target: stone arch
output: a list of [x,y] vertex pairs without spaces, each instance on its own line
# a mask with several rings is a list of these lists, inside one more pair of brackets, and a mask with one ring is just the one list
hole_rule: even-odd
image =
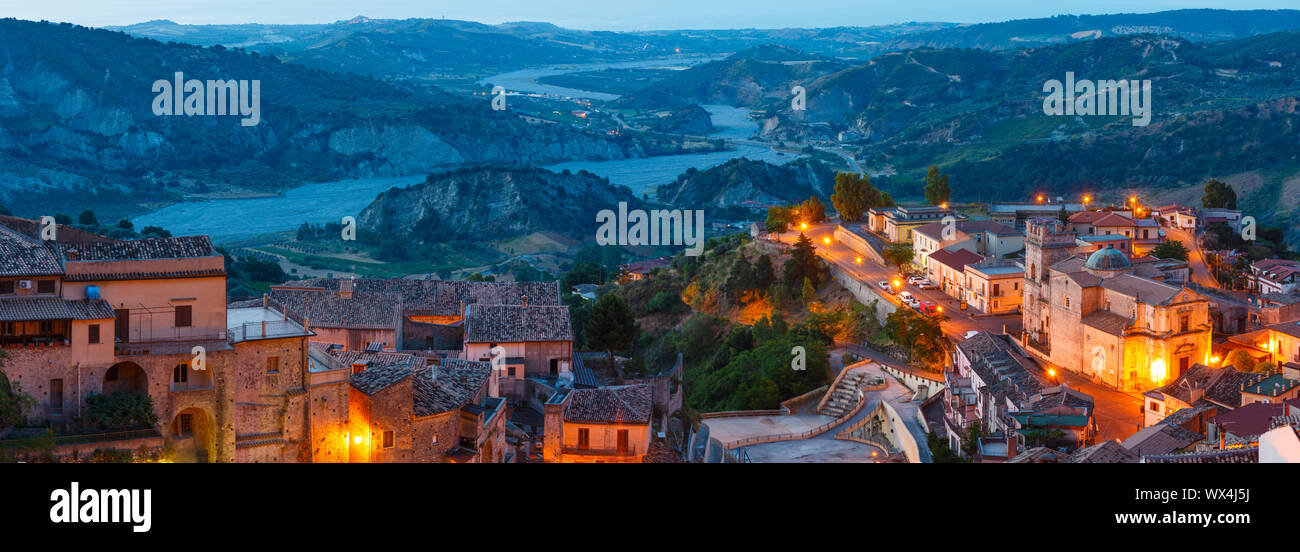
[[102,379],[101,393],[107,394],[118,392],[137,392],[148,394],[148,379],[145,370],[134,362],[124,361],[113,365],[106,370]]
[[180,462],[195,462],[202,463],[216,461],[216,425],[213,417],[201,408],[195,407],[188,407],[175,414],[168,427],[168,435],[172,443],[176,460]]

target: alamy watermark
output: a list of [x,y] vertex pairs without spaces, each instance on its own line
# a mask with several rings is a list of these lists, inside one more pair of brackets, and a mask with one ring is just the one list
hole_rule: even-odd
[[1101,115],[1133,116],[1132,126],[1147,126],[1151,120],[1152,102],[1150,80],[1106,80],[1094,81],[1087,79],[1076,80],[1073,72],[1067,72],[1064,82],[1053,79],[1046,81],[1042,91],[1048,94],[1043,100],[1043,112],[1047,115],[1078,115],[1082,116]]
[[685,253],[688,257],[702,254],[704,242],[704,215],[702,210],[652,210],[648,212],[640,209],[628,211],[626,202],[619,202],[617,213],[607,208],[596,213],[596,221],[599,225],[596,234],[597,245],[650,246],[671,245],[688,245]]
[[154,81],[152,91],[157,94],[152,103],[153,113],[157,116],[171,115],[200,116],[206,115],[215,116],[236,115],[244,117],[240,122],[241,126],[257,126],[260,121],[260,80],[212,80],[202,81],[195,79],[185,80],[182,72],[175,72],[173,81],[162,79]]

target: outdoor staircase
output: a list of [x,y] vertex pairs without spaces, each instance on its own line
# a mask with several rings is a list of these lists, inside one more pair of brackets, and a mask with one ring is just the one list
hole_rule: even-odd
[[859,400],[859,390],[865,377],[864,373],[858,372],[844,375],[834,389],[830,392],[830,396],[820,408],[819,413],[838,419],[851,412],[857,407]]

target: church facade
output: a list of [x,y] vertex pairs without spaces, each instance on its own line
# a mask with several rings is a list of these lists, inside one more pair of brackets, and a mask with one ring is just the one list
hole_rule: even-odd
[[1109,246],[1091,252],[1077,248],[1075,233],[1056,220],[1038,219],[1027,221],[1023,318],[1024,344],[1030,350],[1051,363],[1116,389],[1140,391],[1165,385],[1198,363],[1208,363],[1211,349],[1211,326],[1208,299],[1183,285],[1165,282],[1165,275],[1150,263],[1135,263],[1122,251]]

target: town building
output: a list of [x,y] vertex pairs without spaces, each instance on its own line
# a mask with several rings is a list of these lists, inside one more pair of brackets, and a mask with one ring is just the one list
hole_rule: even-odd
[[1224,224],[1235,233],[1240,233],[1241,227],[1242,212],[1238,210],[1222,208],[1203,208],[1199,210],[1198,219],[1198,227],[1203,228],[1208,228],[1212,225],[1219,224]]
[[1020,230],[1024,229],[1028,220],[1035,218],[1053,218],[1059,215],[1063,205],[1067,216],[1085,211],[1086,207],[1081,203],[1006,202],[994,202],[989,205],[988,212],[990,219],[995,222]]
[[544,461],[550,463],[641,463],[650,446],[653,392],[650,386],[641,384],[602,387],[591,389],[561,389],[545,403]]
[[966,266],[985,260],[981,255],[965,249],[957,249],[953,250],[941,249],[930,254],[926,268],[926,275],[932,282],[936,283],[943,292],[956,299],[962,299],[967,288],[966,275]]
[[897,206],[899,207],[875,208],[868,211],[868,225],[872,231],[883,236],[887,240],[894,243],[913,243],[912,233],[914,229],[933,222],[941,222],[946,217],[951,217],[955,221],[961,221],[967,218],[951,208],[942,206],[925,206],[915,207]]
[[1300,262],[1280,259],[1267,259],[1251,264],[1247,280],[1250,291],[1256,294],[1292,294],[1300,289]]
[[1003,258],[1015,255],[1023,251],[1023,235],[1012,228],[1002,224],[990,221],[961,220],[947,226],[944,222],[934,222],[923,225],[912,230],[913,248],[915,255],[914,263],[922,267],[927,266],[927,258],[930,253],[943,249],[953,250],[965,249],[987,258]]
[[1091,252],[1087,257],[1075,255],[1076,237],[1058,220],[1034,219],[1027,225],[1025,297],[1021,306],[1025,347],[1049,362],[1112,387],[1127,390],[1143,390],[1164,385],[1188,370],[1195,363],[1208,361],[1211,349],[1211,329],[1208,299],[1185,286],[1165,283],[1166,276],[1151,263],[1133,263],[1125,253],[1110,247]]
[[965,266],[965,300],[969,308],[985,313],[994,314],[1013,313],[1018,312],[1024,295],[1021,287],[1024,277],[1024,267],[1018,262],[993,258]]
[[1150,427],[1159,423],[1172,414],[1181,412],[1183,417],[1193,417],[1194,411],[1212,416],[1221,411],[1228,411],[1242,406],[1242,389],[1258,381],[1262,376],[1253,373],[1238,371],[1233,366],[1217,367],[1196,363],[1191,368],[1164,386],[1144,392],[1143,415],[1143,427]]
[[1166,222],[1169,226],[1186,230],[1195,230],[1197,226],[1197,211],[1194,207],[1175,204],[1160,207],[1157,211],[1158,216]]

